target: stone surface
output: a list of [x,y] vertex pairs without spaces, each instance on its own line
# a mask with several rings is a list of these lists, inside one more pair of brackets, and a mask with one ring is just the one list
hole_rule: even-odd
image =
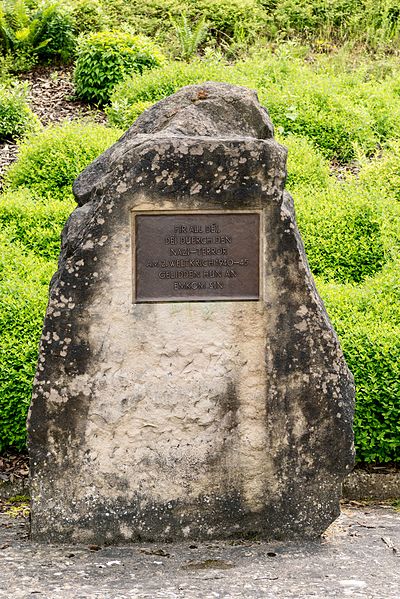
[[[372,500],[375,501],[400,500],[400,470],[395,470],[383,474],[357,469],[345,477],[342,490],[342,499],[349,501],[353,500],[368,501]],[[6,499],[11,497],[20,496],[30,497],[30,489],[28,481],[26,478],[12,481],[0,481],[0,499]]]
[[[286,150],[273,140],[270,119],[251,90],[220,84],[210,83],[185,88],[144,113],[124,136],[80,175],[73,187],[79,205],[64,228],[59,269],[52,281],[29,419],[29,443],[32,473],[32,539],[41,540],[106,543],[157,539],[248,537],[270,539],[315,538],[338,516],[341,482],[353,465],[352,424],[354,387],[337,339],[314,285],[295,220],[292,198],[284,191]],[[172,211],[258,211],[262,214],[261,301],[237,301],[136,304],[132,302],[132,211]]]
[[367,507],[361,510],[345,507],[339,519],[330,528],[321,540],[298,543],[269,543],[252,541],[186,542],[167,544],[143,544],[115,547],[70,546],[40,545],[27,541],[27,525],[0,513],[0,597],[6,599],[159,599],[345,599],[398,599],[400,584],[400,513],[388,508]]
[[358,469],[352,472],[350,476],[345,479],[343,486],[343,494],[347,499],[356,500],[377,500],[400,499],[400,472],[398,469],[382,468],[383,472],[379,472],[378,468],[374,471],[370,471]]
[[6,499],[11,498],[17,496],[23,496],[30,497],[30,489],[29,484],[27,479],[16,479],[12,481],[4,481],[0,480],[0,499]]

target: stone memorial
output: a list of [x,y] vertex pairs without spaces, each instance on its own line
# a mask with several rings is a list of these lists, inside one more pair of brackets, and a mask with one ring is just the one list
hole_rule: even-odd
[[353,465],[352,425],[354,386],[337,340],[313,281],[297,226],[291,196],[284,190],[287,151],[274,140],[272,123],[252,90],[219,83],[189,86],[145,111],[117,143],[92,163],[75,181],[74,192],[78,205],[64,228],[58,271],[52,279],[28,424],[32,502],[31,536],[34,541],[78,542],[103,544],[136,541],[248,537],[270,539],[317,538],[338,515],[342,481]]

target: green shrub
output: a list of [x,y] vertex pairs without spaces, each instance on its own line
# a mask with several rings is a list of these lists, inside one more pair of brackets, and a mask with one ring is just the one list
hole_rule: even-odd
[[358,73],[348,64],[338,69],[333,59],[327,60],[322,57],[314,57],[312,63],[307,63],[296,47],[287,46],[280,49],[276,54],[267,51],[236,66],[241,73],[247,73],[247,77],[258,91],[262,102],[267,106],[274,124],[283,135],[291,134],[308,138],[329,159],[344,163],[352,161],[356,156],[356,147],[360,147],[367,156],[372,155],[380,143],[390,135],[395,135],[399,130],[398,120],[400,105],[398,96],[386,85],[383,94],[380,82],[363,80],[363,73]]
[[18,191],[5,193],[0,196],[0,230],[6,231],[9,241],[44,259],[53,261],[57,259],[60,249],[60,232],[63,225],[76,204],[73,199],[54,199],[36,200],[26,188]]
[[369,44],[373,49],[380,45],[398,41],[400,29],[398,20],[399,14],[399,8],[396,0],[335,0],[335,2],[326,2],[322,0],[284,0],[277,2],[259,0],[267,9],[272,8],[271,18],[274,24],[275,30],[280,32],[282,36],[289,38],[297,36],[322,40],[331,39],[344,41],[350,38]]
[[31,394],[32,382],[36,366],[38,345],[47,301],[49,280],[56,269],[57,259],[60,249],[60,234],[63,226],[76,202],[48,198],[37,201],[26,188],[15,192],[7,192],[0,197],[0,398],[0,452],[10,447],[19,450],[25,450],[25,422]]
[[295,190],[297,215],[311,269],[314,274],[328,280],[359,283],[380,270],[385,262],[385,247],[382,230],[382,220],[378,203],[374,198],[366,196],[363,190],[338,183],[320,191],[314,187]]
[[122,132],[115,129],[111,129],[97,124],[86,124],[74,122],[50,127],[23,140],[19,146],[18,160],[11,166],[6,176],[7,185],[12,191],[21,187],[27,188],[36,195],[61,199],[70,196],[72,183],[79,173],[99,155],[117,140]]
[[353,286],[319,282],[318,287],[339,337],[346,360],[355,378],[356,388],[355,440],[357,461],[362,462],[398,462],[400,458],[400,287],[400,270],[399,263],[389,265],[380,273],[360,286]]
[[0,139],[15,139],[28,132],[39,128],[39,120],[33,113],[27,104],[28,88],[27,84],[19,83],[15,82],[9,85],[0,85]]
[[29,44],[33,44],[39,57],[47,59],[52,58],[57,58],[66,61],[72,57],[75,47],[74,22],[69,12],[63,9],[62,5],[56,3],[41,7],[34,16],[29,28],[30,32],[26,39]]
[[334,176],[329,174],[328,164],[310,144],[306,139],[293,137],[284,138],[283,143],[289,142],[287,188],[294,195],[297,217],[311,268],[314,274],[327,281],[360,283],[381,270],[383,266],[400,260],[400,204],[394,201],[389,192],[386,196],[382,193],[380,182],[386,179],[377,177],[374,186],[366,179],[369,174],[369,168],[380,160],[368,161],[356,177],[348,174],[346,180],[337,180]]
[[192,26],[185,15],[183,15],[178,19],[170,18],[180,45],[180,55],[182,59],[186,60],[190,59],[194,55],[195,55],[200,46],[207,36],[208,26],[205,21],[204,17]]
[[74,75],[76,94],[83,99],[103,103],[107,101],[114,86],[130,73],[135,71],[140,73],[147,69],[159,66],[163,61],[163,56],[154,44],[146,38],[120,32],[102,32],[91,34],[80,39],[77,50],[77,58]]
[[363,167],[360,172],[360,180],[368,189],[377,190],[386,197],[400,201],[400,140],[393,140],[387,144],[380,154],[370,161],[366,160],[363,161]]
[[55,261],[48,262],[25,250],[22,245],[9,239],[5,231],[0,230],[0,401],[0,452],[12,447],[17,450],[24,450],[26,441],[26,417],[31,395],[32,383],[36,366],[38,345],[47,299],[49,279],[57,267]]
[[119,26],[122,21],[136,31],[164,39],[168,36],[169,16],[178,17],[184,13],[192,24],[203,16],[210,25],[210,33],[211,37],[224,43],[243,39],[253,41],[261,36],[275,42],[279,39],[311,41],[315,47],[328,50],[335,49],[338,42],[345,43],[351,40],[372,49],[387,47],[391,50],[398,47],[400,40],[399,9],[397,0],[337,0],[329,2],[322,0],[241,0],[114,0],[112,4],[101,1],[114,26]]
[[283,138],[278,134],[276,137],[278,141],[288,149],[287,169],[288,173],[286,184],[288,190],[296,193],[297,189],[300,188],[300,194],[303,186],[310,186],[319,191],[327,188],[331,181],[330,174],[329,163],[313,145],[306,138],[289,135]]
[[267,14],[260,8],[255,0],[191,0],[188,4],[194,19],[197,19],[203,16],[208,24],[211,36],[222,41],[237,40],[255,40],[259,35],[264,33],[264,29],[267,22]]
[[328,163],[306,139],[290,136],[279,141],[288,146],[288,174],[287,187],[294,197],[297,216],[309,261],[313,273],[326,281],[336,281],[342,283],[359,283],[378,272],[386,265],[400,260],[400,204],[393,201],[391,196],[382,194],[378,176],[375,185],[365,183],[372,164],[379,163],[379,160],[367,161],[357,176],[349,175],[343,180],[337,180],[335,176],[330,174]]
[[74,29],[77,34],[102,31],[105,27],[105,16],[101,4],[96,0],[81,0],[78,2],[74,3],[71,13],[74,23]]
[[369,116],[365,108],[356,106],[353,102],[342,95],[338,99],[330,90],[322,91],[315,91],[306,86],[300,92],[300,86],[290,91],[289,87],[283,91],[281,89],[279,94],[267,88],[268,95],[266,102],[272,118],[287,134],[306,136],[314,142],[315,146],[319,148],[327,158],[336,160],[342,163],[350,162],[355,156],[354,143],[358,142],[368,154],[372,154],[376,147],[378,140],[369,123]]
[[13,60],[10,54],[3,56],[0,53],[0,86],[7,87],[11,87],[16,84],[15,77],[12,73],[13,65]]

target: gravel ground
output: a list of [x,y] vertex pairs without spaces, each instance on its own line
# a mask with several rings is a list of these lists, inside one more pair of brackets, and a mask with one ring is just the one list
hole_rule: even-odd
[[99,548],[95,546],[44,546],[31,543],[27,538],[28,524],[21,519],[13,519],[5,514],[0,514],[0,597],[18,599],[26,598],[67,599],[211,599],[220,598],[283,599],[324,598],[400,599],[400,513],[389,507],[354,508],[347,506],[340,517],[330,528],[320,541],[299,544],[287,543],[238,542],[186,543],[164,545],[152,544]]

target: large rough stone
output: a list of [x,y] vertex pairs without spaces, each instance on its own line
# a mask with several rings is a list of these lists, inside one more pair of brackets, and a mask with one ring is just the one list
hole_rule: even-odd
[[[253,91],[223,84],[210,83],[187,87],[144,113],[121,139],[91,165],[75,181],[74,191],[79,207],[72,213],[63,233],[59,270],[52,280],[29,419],[29,444],[32,473],[32,539],[41,540],[106,543],[156,539],[254,537],[282,539],[319,536],[338,515],[342,480],[353,465],[352,424],[354,387],[335,334],[314,285],[295,220],[292,198],[284,191],[286,150],[274,141],[272,124]],[[221,301],[162,303],[132,303],[131,211],[260,210],[263,220],[261,301]]]

